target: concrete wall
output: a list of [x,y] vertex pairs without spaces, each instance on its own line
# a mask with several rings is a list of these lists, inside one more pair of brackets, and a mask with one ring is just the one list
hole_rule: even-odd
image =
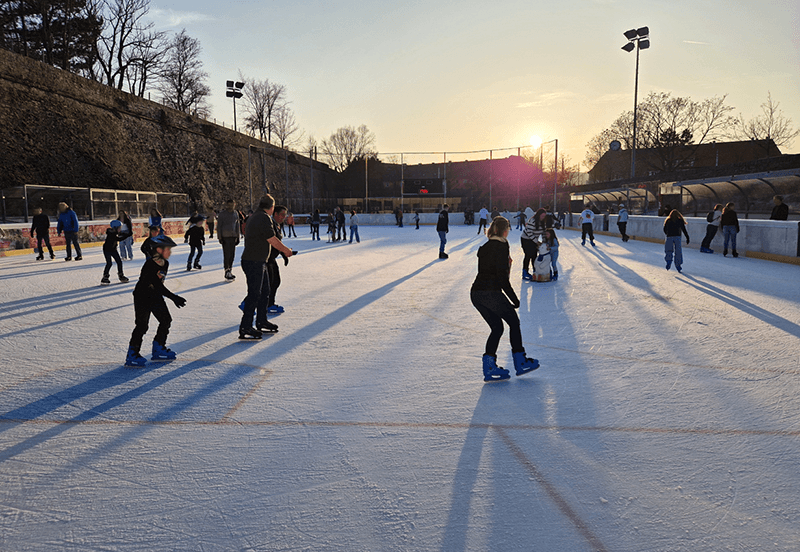
[[[737,237],[737,248],[740,254],[758,254],[775,255],[798,258],[798,235],[800,231],[800,224],[796,221],[779,221],[748,219],[740,219],[740,232]],[[628,235],[635,239],[642,239],[663,242],[665,237],[663,231],[664,217],[648,216],[630,216],[627,229]],[[698,249],[705,235],[708,224],[704,217],[685,217],[691,242],[689,248]],[[618,215],[609,215],[609,233],[618,235],[617,223]],[[723,244],[722,232],[718,231],[711,245],[712,249],[722,250]],[[595,232],[603,231],[603,215],[596,215],[594,223]],[[579,214],[572,214],[572,227],[579,228]]]
[[[368,226],[392,226],[396,224],[395,216],[390,212],[385,214],[358,214],[359,225]],[[438,218],[438,213],[420,213],[420,225],[433,225],[437,224]],[[451,226],[464,224],[464,213],[449,213],[449,221]],[[414,213],[403,213],[403,225],[414,225]],[[348,213],[346,219],[349,222],[350,215]]]

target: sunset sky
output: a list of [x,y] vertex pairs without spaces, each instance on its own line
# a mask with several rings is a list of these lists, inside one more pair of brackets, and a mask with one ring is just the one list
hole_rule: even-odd
[[[652,46],[641,54],[640,98],[654,90],[699,99],[728,93],[728,102],[747,117],[755,115],[769,92],[796,126],[800,123],[800,4],[795,0],[728,1],[710,0],[596,0],[457,2],[408,0],[380,1],[255,1],[213,2],[202,0],[161,1],[153,3],[151,15],[159,27],[186,31],[201,41],[212,92],[213,117],[232,124],[231,100],[225,98],[224,81],[235,78],[240,68],[248,77],[267,78],[284,84],[302,130],[320,139],[341,126],[366,124],[376,135],[379,152],[466,150],[512,147],[528,144],[532,135],[559,139],[559,149],[577,163],[583,160],[587,141],[633,104],[635,54],[622,51],[625,29],[650,26]],[[784,152],[800,152],[800,138]]]

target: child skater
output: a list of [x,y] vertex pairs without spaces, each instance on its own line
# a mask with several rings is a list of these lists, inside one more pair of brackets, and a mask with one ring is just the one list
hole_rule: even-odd
[[149,228],[149,235],[142,244],[140,249],[145,256],[146,260],[152,256],[153,239],[160,234],[160,227],[151,225]]
[[544,242],[550,250],[550,259],[552,275],[550,280],[557,281],[558,279],[558,272],[557,261],[559,253],[559,244],[554,228],[548,228],[544,234]]
[[140,276],[134,291],[135,326],[129,345],[125,365],[131,367],[143,367],[146,363],[146,359],[140,355],[142,340],[148,329],[150,315],[153,314],[159,323],[152,347],[152,360],[174,360],[177,354],[166,347],[166,341],[172,319],[163,297],[170,298],[179,309],[186,305],[186,300],[165,288],[164,283],[169,266],[168,260],[175,242],[164,233],[152,238],[152,256],[148,258],[142,268]]
[[319,232],[321,219],[319,209],[316,209],[311,219],[311,235],[312,241],[316,238],[317,241],[321,241],[320,240]]
[[328,236],[328,243],[336,241],[337,222],[335,217],[333,213],[329,213],[328,218],[328,228],[327,232]]
[[122,222],[119,220],[112,220],[110,226],[106,231],[106,238],[103,247],[103,253],[106,259],[106,263],[101,281],[101,285],[106,286],[110,284],[109,274],[112,264],[112,260],[116,262],[119,280],[124,283],[130,281],[124,274],[122,261],[118,249],[118,244],[131,236],[130,231],[122,229]]
[[[184,243],[189,243],[190,249],[186,270],[190,272],[193,268],[198,269],[203,269],[199,261],[202,256],[205,243],[204,218],[200,216],[192,217],[192,224],[185,233],[184,238]],[[197,252],[196,258],[194,258],[195,252]]]
[[33,239],[35,233],[37,243],[38,255],[35,260],[44,260],[44,254],[43,243],[46,245],[50,255],[50,259],[56,259],[50,242],[49,235],[50,221],[48,216],[42,212],[42,208],[37,208],[32,221],[31,232],[31,236]]
[[510,229],[510,222],[502,217],[496,217],[487,231],[488,241],[478,249],[478,273],[471,289],[471,301],[491,329],[483,358],[484,382],[509,379],[509,371],[497,366],[497,349],[504,330],[503,320],[509,325],[513,359],[517,377],[539,368],[539,360],[527,358],[523,345],[519,319],[515,311],[521,304],[510,283],[509,274],[512,261],[509,254],[509,245],[507,239]]

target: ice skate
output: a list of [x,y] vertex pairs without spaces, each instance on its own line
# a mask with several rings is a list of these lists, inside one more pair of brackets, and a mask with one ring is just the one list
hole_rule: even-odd
[[585,246],[586,242],[585,239],[581,241],[581,245],[584,246]]
[[728,252],[727,248],[723,250],[723,256],[726,257],[727,257]]
[[189,263],[188,262],[186,269],[187,273],[188,272],[192,270],[192,265]]
[[285,312],[285,308],[279,305],[272,305],[268,307],[267,312],[273,314],[280,314]]
[[152,350],[152,355],[151,360],[155,361],[158,360],[174,360],[176,357],[176,353],[165,346],[161,344],[156,341],[153,341]]
[[671,266],[672,266],[672,262],[671,261],[667,261],[666,264],[666,270],[670,270]]
[[268,322],[259,323],[258,322],[256,326],[258,331],[262,333],[277,333],[280,328],[276,325],[267,321]]
[[594,241],[591,241],[591,245],[592,247],[596,247],[596,245]]
[[529,281],[531,281],[533,278],[529,271],[527,269],[523,269],[522,274],[522,280]]
[[38,260],[42,260],[44,259],[43,255],[40,254],[40,255],[36,257],[37,262]]
[[258,340],[262,339],[262,332],[259,331],[253,328],[239,328],[239,339],[246,340]]
[[449,257],[449,255],[444,252],[440,252],[439,255],[439,259],[448,259]]
[[123,283],[126,283],[130,281],[124,274],[120,273],[121,274],[118,274],[119,281]]
[[552,281],[557,281],[558,279],[558,272],[553,272],[551,278]]
[[53,260],[56,258],[55,254],[51,253],[50,255],[50,259]]
[[537,369],[539,366],[539,361],[536,359],[527,358],[525,351],[520,351],[522,352],[513,353],[513,358],[517,377]]
[[225,276],[224,276],[227,281],[233,281],[235,278],[235,276],[233,276],[232,271],[229,269],[228,268],[225,272]]
[[202,269],[202,266],[197,262],[195,262],[193,268],[198,270]]
[[739,256],[738,251],[734,249],[732,252],[732,256],[735,258],[738,258]]
[[483,366],[484,380],[485,382],[498,381],[509,379],[510,375],[509,371],[497,366],[496,361],[496,357],[491,355],[483,355]]
[[82,256],[81,255],[77,255],[79,256],[76,256],[74,260],[77,261],[78,261],[82,260]]
[[126,358],[125,366],[130,367],[134,367],[138,368],[143,367],[146,365],[147,360],[131,347],[129,347]]
[[105,275],[104,275],[101,280],[100,286],[106,286],[110,285],[110,281],[109,276]]
[[65,257],[65,259],[63,260],[67,261],[71,261],[72,259],[72,257]]

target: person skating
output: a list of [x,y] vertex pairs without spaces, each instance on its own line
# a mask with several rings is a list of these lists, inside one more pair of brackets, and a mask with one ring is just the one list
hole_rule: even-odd
[[509,278],[511,264],[510,249],[507,239],[510,229],[510,222],[502,217],[496,217],[492,222],[487,232],[488,241],[478,249],[478,273],[471,289],[471,302],[490,327],[491,332],[487,340],[483,357],[483,366],[484,382],[503,380],[510,378],[509,371],[497,366],[497,350],[504,331],[504,321],[509,327],[513,359],[517,377],[539,368],[539,360],[527,358],[523,344],[519,318],[515,310],[520,307],[520,302],[511,285]]
[[445,246],[447,242],[446,236],[449,232],[449,215],[448,211],[449,207],[448,204],[444,204],[442,210],[439,214],[436,229],[440,239],[439,259],[448,259],[449,255],[445,253]]
[[217,222],[216,227],[218,240],[222,246],[223,254],[223,260],[224,278],[228,281],[234,280],[236,276],[232,273],[236,247],[240,242],[240,221],[239,216],[235,209],[235,201],[231,199],[226,202],[225,208],[217,214]]
[[479,226],[477,234],[484,232],[485,234],[486,228],[488,223],[489,213],[484,204],[479,212]]
[[582,226],[582,245],[585,245],[587,235],[588,235],[592,246],[595,247],[593,228],[593,223],[595,216],[594,211],[588,206],[580,214]]
[[516,229],[520,230],[524,229],[526,222],[526,216],[523,210],[520,210],[514,218],[517,220]]
[[358,217],[355,210],[351,210],[351,215],[349,223],[350,229],[350,236],[349,243],[352,244],[355,235],[356,242],[360,244],[360,239],[358,229]]
[[312,241],[316,238],[317,241],[321,241],[319,233],[320,228],[321,220],[319,209],[315,209],[313,216],[311,218],[311,235]]
[[216,210],[212,208],[207,218],[206,222],[209,233],[209,238],[212,239],[214,238],[214,233],[216,225],[217,217]]
[[121,211],[118,219],[121,223],[120,232],[129,234],[127,238],[121,241],[119,245],[121,259],[124,261],[133,259],[133,255],[132,248],[134,240],[133,236],[134,230],[134,226],[132,221],[126,211]]
[[140,248],[146,259],[152,257],[154,247],[154,243],[153,239],[160,234],[160,227],[151,225],[148,230],[149,234],[148,236],[142,244]]
[[328,238],[328,244],[336,241],[337,224],[335,216],[333,212],[328,214],[328,228],[327,232]]
[[420,212],[419,210],[415,210],[414,220],[415,222],[415,229],[418,230],[419,230],[420,218]]
[[341,208],[337,207],[335,213],[336,219],[337,233],[335,241],[344,241],[346,238],[346,230],[345,228],[346,218]]
[[544,242],[549,249],[550,255],[551,271],[552,273],[551,280],[556,281],[558,280],[558,270],[557,261],[559,254],[559,243],[554,228],[549,228],[545,230],[543,238]]
[[738,216],[734,209],[734,203],[730,202],[725,207],[720,218],[720,224],[724,238],[724,243],[723,256],[727,256],[729,244],[732,246],[732,253],[734,258],[738,258],[737,245],[737,235],[740,230]]
[[44,260],[43,242],[47,247],[51,260],[56,258],[50,242],[49,235],[50,221],[48,216],[42,212],[42,208],[37,208],[32,221],[31,232],[31,236],[36,238],[38,253],[36,260]]
[[76,214],[65,202],[60,202],[59,207],[60,214],[57,225],[57,235],[60,236],[63,230],[66,243],[66,256],[65,261],[72,261],[72,246],[74,246],[76,253],[75,260],[78,261],[82,260],[82,255],[80,246],[78,242],[78,238],[79,222]]
[[159,234],[164,234],[162,223],[163,216],[157,208],[151,208],[150,215],[148,221],[149,226],[155,226],[159,228]]
[[[281,283],[280,270],[277,261],[278,255],[283,257],[285,266],[288,265],[288,258],[284,255],[276,248],[272,248],[267,261],[267,275],[269,279],[269,298],[267,306],[268,313],[281,313],[285,312],[285,308],[275,303],[277,291]],[[279,205],[274,208],[273,215],[273,228],[275,236],[282,241],[283,235],[282,227],[287,217],[287,209],[284,205]]]
[[[239,329],[239,339],[260,339],[263,332],[275,333],[279,328],[267,321],[267,309],[270,292],[270,284],[267,269],[267,261],[274,246],[288,258],[292,256],[292,251],[281,243],[275,234],[271,216],[274,211],[274,198],[270,195],[266,195],[260,201],[257,210],[249,218],[246,225],[245,245],[241,258],[242,268],[247,280],[247,295],[244,301],[243,314]],[[253,326],[254,315],[257,325]]]
[[524,256],[522,271],[522,280],[532,280],[532,276],[529,270],[531,264],[538,255],[538,241],[542,236],[551,223],[545,209],[539,208],[533,216],[528,219],[521,235],[520,241]]
[[666,236],[665,245],[665,253],[666,269],[669,270],[674,262],[677,271],[681,274],[683,261],[681,239],[681,234],[685,234],[687,246],[690,242],[690,238],[686,226],[685,220],[679,211],[673,210],[666,219],[663,226],[663,231]]
[[783,196],[777,195],[773,197],[774,206],[769,220],[779,220],[784,221],[788,220],[789,213],[789,209],[788,205],[783,202]]
[[[190,252],[187,261],[187,272],[193,269],[202,269],[200,262],[203,252],[203,247],[205,244],[205,239],[204,218],[199,215],[191,218],[191,225],[184,235],[184,243],[189,243],[190,247]],[[195,252],[197,253],[196,259]]]
[[287,228],[286,237],[297,237],[294,225],[295,225],[294,214],[288,211],[285,222]]
[[711,212],[709,212],[707,216],[707,225],[706,234],[701,244],[700,252],[712,254],[715,252],[709,247],[718,230],[720,225],[720,221],[722,214],[722,204],[716,204]]
[[619,209],[617,225],[620,233],[622,237],[622,241],[625,242],[629,241],[629,237],[627,234],[628,212],[624,204],[620,204]]
[[132,235],[130,230],[123,230],[121,220],[112,220],[110,226],[106,231],[106,238],[103,245],[103,253],[106,260],[106,263],[101,281],[101,285],[109,285],[110,281],[109,277],[112,261],[116,262],[119,280],[124,283],[130,281],[124,274],[122,261],[118,249],[118,244]]
[[133,292],[135,316],[135,327],[132,333],[125,365],[132,367],[143,367],[147,361],[140,353],[143,337],[147,333],[151,313],[159,323],[152,346],[152,360],[174,360],[177,354],[166,347],[166,342],[172,320],[164,298],[172,300],[176,307],[181,308],[187,303],[185,299],[169,291],[164,284],[169,266],[168,260],[175,242],[163,233],[151,238],[153,247],[152,256],[146,260],[141,270],[139,279]]

